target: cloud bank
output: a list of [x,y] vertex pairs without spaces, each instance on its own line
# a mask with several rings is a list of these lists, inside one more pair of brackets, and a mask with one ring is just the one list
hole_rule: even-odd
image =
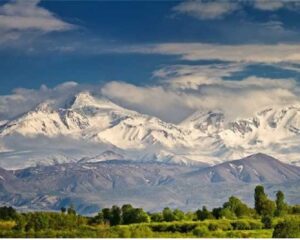
[[11,119],[35,107],[40,103],[49,99],[57,101],[57,107],[64,106],[70,99],[75,94],[81,91],[90,91],[94,96],[107,98],[119,105],[149,115],[158,117],[165,121],[175,123],[179,123],[195,111],[200,111],[220,110],[224,112],[229,121],[238,118],[252,117],[254,113],[267,107],[274,106],[300,105],[300,89],[299,84],[293,79],[279,79],[261,78],[253,76],[247,77],[240,81],[226,80],[224,78],[229,79],[234,72],[242,70],[246,65],[234,63],[217,63],[206,65],[174,65],[166,66],[153,72],[153,76],[159,80],[155,85],[139,86],[129,83],[114,81],[105,83],[104,85],[83,85],[73,82],[69,82],[50,88],[43,86],[39,89],[15,89],[11,95],[0,96],[0,121]]

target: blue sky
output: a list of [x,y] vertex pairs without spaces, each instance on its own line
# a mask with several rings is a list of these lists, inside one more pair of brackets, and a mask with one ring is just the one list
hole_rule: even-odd
[[[150,94],[153,89],[162,88],[167,91],[166,96],[173,91],[180,95],[195,91],[203,91],[203,85],[213,84],[226,90],[227,84],[237,81],[242,89],[253,91],[252,86],[256,87],[263,85],[269,91],[276,82],[280,89],[290,88],[292,81],[294,89],[298,89],[300,66],[300,3],[295,1],[258,0],[252,1],[207,1],[90,1],[43,1],[33,0],[26,1],[18,0],[0,1],[0,95],[16,94],[17,89],[35,89],[39,91],[41,85],[53,90],[57,85],[72,81],[82,85],[93,85],[101,86],[101,92],[116,101],[122,102],[125,106],[137,109],[148,109],[142,103],[145,99],[136,98],[134,103],[121,94],[114,93],[135,89],[140,91],[149,90]],[[163,109],[150,109],[147,113],[162,115]],[[183,108],[192,110],[198,107],[189,102],[189,106]],[[295,96],[299,92],[292,92]]]

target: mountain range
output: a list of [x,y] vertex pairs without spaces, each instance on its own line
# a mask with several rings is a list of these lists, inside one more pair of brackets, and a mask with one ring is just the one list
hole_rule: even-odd
[[156,117],[143,114],[122,107],[105,98],[94,96],[88,92],[82,92],[60,104],[54,100],[42,102],[32,110],[11,120],[1,120],[0,129],[0,167],[8,169],[17,169],[34,166],[38,164],[48,165],[59,163],[77,162],[87,158],[94,162],[117,159],[122,160],[131,160],[141,162],[154,162],[175,163],[189,165],[211,165],[261,152],[271,155],[287,163],[300,165],[299,155],[300,151],[300,106],[276,106],[265,108],[253,114],[251,118],[228,120],[223,112],[219,110],[197,111],[178,124],[166,122]]
[[67,163],[33,167],[17,170],[10,170],[0,169],[0,204],[12,205],[23,210],[57,210],[72,203],[81,214],[91,214],[96,212],[101,208],[116,204],[121,205],[127,203],[142,207],[147,210],[152,211],[160,210],[166,206],[188,210],[194,210],[205,205],[209,207],[216,207],[226,201],[230,195],[238,196],[248,203],[253,205],[253,193],[255,185],[264,184],[268,193],[273,196],[278,189],[284,189],[287,199],[291,203],[299,203],[300,197],[298,193],[300,180],[300,167],[283,163],[265,154],[255,154],[243,159],[231,161],[213,166],[192,166],[151,162],[141,162],[122,160],[113,160],[94,162],[87,162]]
[[130,203],[150,211],[160,210],[167,206],[191,211],[202,206],[215,207],[225,202],[230,195],[236,195],[249,204],[253,204],[253,190],[256,184],[263,184],[272,197],[278,189],[284,190],[290,203],[299,203],[300,163],[300,106],[276,106],[265,108],[253,114],[253,117],[229,120],[221,110],[213,110],[197,111],[179,123],[172,123],[122,107],[106,98],[94,96],[88,92],[81,92],[63,102],[54,100],[50,100],[39,103],[34,109],[14,118],[0,121],[0,204],[10,205],[25,210],[58,210],[64,206],[74,205],[81,214],[91,214],[97,212],[100,208],[118,204]]

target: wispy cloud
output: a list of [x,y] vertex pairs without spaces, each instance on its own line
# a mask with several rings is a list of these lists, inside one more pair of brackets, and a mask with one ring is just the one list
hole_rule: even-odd
[[181,3],[173,8],[174,9],[172,10],[182,14],[192,15],[191,16],[201,19],[212,19],[221,18],[230,13],[238,9],[240,7],[239,6],[238,2],[228,1],[187,1]]
[[39,6],[39,0],[14,0],[0,6],[0,41],[5,41],[9,40],[18,39],[24,33],[31,31],[37,31],[45,33],[49,32],[58,31],[67,31],[76,28],[76,26],[66,22],[62,20],[54,14],[43,7]]
[[221,19],[230,14],[236,11],[245,7],[251,7],[258,10],[263,11],[274,11],[278,10],[282,8],[286,8],[292,10],[296,10],[294,9],[300,7],[299,1],[293,0],[241,0],[232,1],[214,0],[188,0],[179,4],[173,8],[173,12],[174,11],[180,14],[184,14],[203,20]]
[[182,59],[191,61],[204,60],[216,60],[240,62],[274,63],[285,62],[300,62],[300,44],[275,44],[271,45],[259,44],[230,45],[209,44],[195,43],[163,43],[161,44],[152,44],[115,49],[114,51],[121,53],[130,52],[144,54],[152,54],[175,55],[180,56]]

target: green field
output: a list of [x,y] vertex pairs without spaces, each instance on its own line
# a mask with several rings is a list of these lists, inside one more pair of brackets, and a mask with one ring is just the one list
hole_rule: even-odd
[[[152,223],[145,223],[125,225],[111,226],[102,224],[90,226],[86,221],[78,222],[78,226],[74,225],[72,227],[62,226],[63,230],[58,228],[54,229],[49,228],[45,229],[41,229],[36,231],[32,229],[28,231],[15,229],[16,223],[13,221],[0,221],[0,237],[18,237],[22,238],[27,237],[58,237],[107,238],[168,238],[271,238],[274,230],[273,227],[270,229],[264,229],[263,225],[259,219],[249,219],[229,220],[223,219],[221,220],[189,221]],[[278,221],[279,222],[285,220],[282,218],[276,218],[274,222],[274,227]],[[300,216],[296,220],[300,222]]]

